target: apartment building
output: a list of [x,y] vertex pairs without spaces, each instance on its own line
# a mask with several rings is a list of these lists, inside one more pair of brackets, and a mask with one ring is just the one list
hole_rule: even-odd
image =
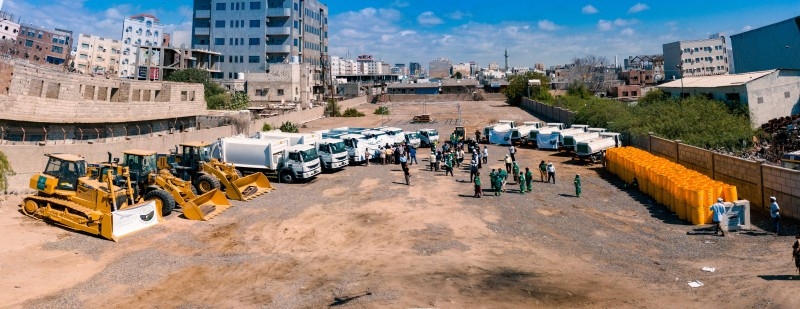
[[446,58],[437,58],[429,63],[429,67],[428,76],[432,78],[443,78],[451,76],[451,72],[452,64],[450,60]]
[[21,24],[16,43],[16,47],[10,56],[14,58],[26,60],[34,64],[46,66],[66,67],[69,59],[72,48],[72,42],[73,38],[72,31],[61,29],[49,29],[29,24]]
[[269,71],[269,64],[282,63],[308,63],[314,72],[319,75],[322,71],[323,58],[328,54],[328,7],[317,0],[269,0],[247,1],[211,0],[194,0],[192,39],[193,48],[211,50],[222,54],[219,60],[222,72],[214,74],[215,79],[236,79],[240,73],[263,73]]
[[728,74],[730,69],[729,62],[727,38],[724,34],[719,33],[710,36],[709,39],[681,41],[663,44],[663,53],[665,80],[679,79],[683,77]]
[[16,41],[20,29],[20,25],[14,21],[13,15],[9,13],[0,11],[0,40],[5,40]]
[[164,39],[164,27],[160,23],[159,19],[152,15],[148,14],[139,14],[126,18],[123,22],[122,40],[121,53],[119,67],[119,76],[122,78],[147,78],[147,71],[141,72],[136,66],[137,63],[145,65],[151,61],[149,60],[160,56],[158,55],[139,55],[137,46],[162,46]]
[[96,35],[84,34],[78,35],[74,64],[74,68],[79,72],[86,74],[117,74],[119,67],[119,61],[121,53],[121,44],[120,40],[105,38]]

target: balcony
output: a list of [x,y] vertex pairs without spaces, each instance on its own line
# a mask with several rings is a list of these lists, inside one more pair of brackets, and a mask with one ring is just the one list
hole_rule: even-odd
[[210,29],[207,27],[197,27],[195,28],[194,29],[194,35],[209,35],[210,33]]
[[266,53],[290,53],[291,49],[291,46],[285,45],[266,45]]
[[201,19],[206,19],[210,18],[210,10],[197,10],[196,9],[194,18]]
[[270,27],[266,28],[266,35],[274,35],[287,36],[291,34],[291,28],[289,27]]
[[209,50],[209,45],[202,45],[198,44],[193,46],[194,49]]
[[290,17],[291,15],[291,9],[289,8],[269,8],[267,11],[267,17]]

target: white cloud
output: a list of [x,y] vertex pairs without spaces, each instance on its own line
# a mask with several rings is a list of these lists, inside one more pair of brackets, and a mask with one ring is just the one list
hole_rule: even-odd
[[613,24],[616,26],[622,27],[630,25],[637,24],[638,22],[638,20],[634,19],[627,20],[619,18],[614,20]]
[[433,26],[441,24],[444,22],[441,18],[437,17],[432,11],[426,11],[417,16],[417,20],[420,25],[427,26]]
[[409,3],[405,1],[399,0],[395,0],[392,4],[392,6],[397,7],[408,7],[409,5]]
[[554,31],[559,29],[560,27],[551,21],[549,20],[540,20],[537,25],[539,29],[547,31]]
[[613,23],[614,22],[602,19],[601,19],[598,21],[597,28],[598,30],[603,31],[607,31],[612,29],[613,27]]
[[463,12],[459,10],[453,12],[448,15],[449,18],[455,20],[460,20],[465,18],[469,18],[473,16],[471,13],[467,12]]
[[625,28],[619,33],[623,35],[630,36],[632,35],[636,32],[631,28]]
[[742,30],[743,31],[748,31],[752,29],[753,29],[753,27],[749,25],[747,25],[743,27]]
[[629,7],[628,13],[631,14],[641,12],[649,9],[650,7],[646,4],[642,3],[638,3],[636,4],[630,8]]
[[584,14],[589,14],[589,15],[598,13],[599,11],[598,9],[593,6],[594,5],[589,4],[589,5],[584,6],[581,11]]

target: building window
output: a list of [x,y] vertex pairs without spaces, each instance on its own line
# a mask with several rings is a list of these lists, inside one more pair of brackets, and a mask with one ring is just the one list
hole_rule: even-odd
[[52,46],[51,51],[51,52],[61,54],[63,53],[63,47],[57,46]]
[[227,10],[226,9],[226,3],[222,2],[216,4],[216,10],[221,11]]
[[787,91],[785,92],[784,93],[784,97],[786,98],[790,98],[790,93],[791,92]]
[[260,38],[249,38],[249,45],[252,46],[260,45]]
[[33,41],[31,40],[26,40],[25,42],[25,46],[28,47],[32,47],[33,45]]
[[86,49],[87,49],[91,46],[90,45],[86,43],[82,43],[81,46],[81,48]]
[[234,38],[229,38],[229,45],[234,45]]
[[244,62],[244,58],[243,56],[239,56],[239,60],[238,61],[239,63],[243,63]]
[[294,10],[297,11],[299,10],[298,2],[297,4],[295,1],[294,6]]
[[250,10],[260,10],[261,8],[261,3],[256,1],[252,1],[251,3],[250,1]]
[[277,95],[280,96],[284,96],[284,89],[278,89],[277,91]]
[[250,63],[259,63],[260,61],[260,56],[249,56],[248,61]]
[[254,28],[259,28],[260,26],[260,20],[250,20],[249,23],[249,27]]
[[223,63],[225,62],[225,60],[224,56],[219,56],[217,60],[218,62]]
[[224,38],[215,38],[214,41],[215,45],[225,45],[225,41]]
[[296,37],[294,40],[294,46],[297,47],[298,45],[298,40]]

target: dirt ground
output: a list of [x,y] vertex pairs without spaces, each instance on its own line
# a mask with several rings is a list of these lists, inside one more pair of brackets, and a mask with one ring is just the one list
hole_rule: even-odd
[[[706,229],[683,222],[644,195],[622,189],[620,181],[597,166],[578,165],[565,155],[523,148],[517,155],[524,166],[534,167],[541,160],[555,162],[559,176],[557,185],[534,181],[534,193],[518,194],[514,183],[499,197],[472,198],[468,171],[459,168],[454,178],[427,170],[424,150],[417,153],[421,165],[412,165],[412,186],[404,186],[398,165],[351,166],[340,172],[322,175],[307,184],[273,184],[277,190],[248,202],[233,202],[235,206],[208,222],[189,221],[173,213],[159,226],[126,237],[117,243],[77,233],[25,217],[17,209],[22,196],[0,196],[0,307],[61,308],[87,307],[166,308],[188,307],[235,308],[533,308],[800,308],[797,284],[800,279],[789,255],[794,236],[773,237],[761,229],[768,225],[761,212],[753,211],[755,230],[718,238]],[[303,132],[342,126],[369,127],[384,125],[413,129],[433,126],[445,139],[456,124],[463,124],[469,133],[499,119],[538,120],[533,116],[501,102],[461,102],[457,103],[397,104],[389,117],[371,115],[376,106],[367,104],[358,108],[368,116],[361,118],[325,118],[306,124]],[[481,171],[499,167],[506,147],[490,146],[490,163]],[[571,179],[577,173],[583,177],[583,196],[575,198]],[[434,124],[411,124],[413,114],[432,113]],[[686,283],[699,279],[705,286],[691,289]],[[715,272],[702,272],[704,266],[715,267]]]

